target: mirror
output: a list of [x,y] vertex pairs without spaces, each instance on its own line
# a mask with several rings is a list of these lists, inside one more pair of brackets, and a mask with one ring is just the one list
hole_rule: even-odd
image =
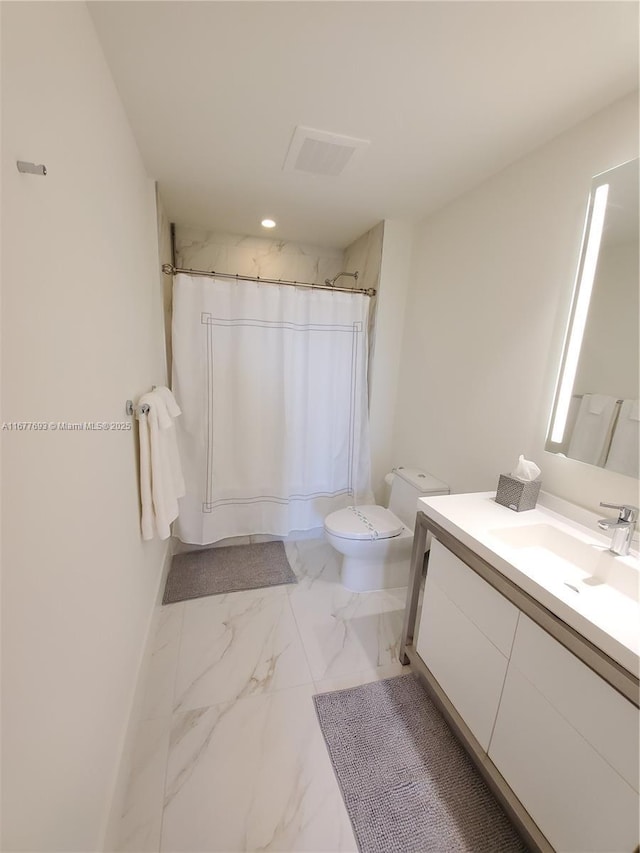
[[596,176],[592,182],[579,262],[560,369],[545,449],[557,453],[637,478],[640,436],[639,387],[640,383],[639,322],[639,160],[635,159]]

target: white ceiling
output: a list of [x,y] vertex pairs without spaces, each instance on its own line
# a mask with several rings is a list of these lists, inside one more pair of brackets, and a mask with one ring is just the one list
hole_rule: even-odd
[[[324,2],[92,2],[88,4],[150,176],[158,180],[169,218],[180,224],[342,248],[384,218],[421,218],[555,135],[638,87],[638,4],[634,2],[454,2]],[[298,124],[372,141],[355,162],[336,178],[281,170],[293,130]],[[265,215],[276,219],[279,228],[266,233],[259,223]]]

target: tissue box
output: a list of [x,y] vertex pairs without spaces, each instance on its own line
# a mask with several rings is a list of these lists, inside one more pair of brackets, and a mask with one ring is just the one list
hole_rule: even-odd
[[495,501],[498,503],[518,512],[534,509],[536,505],[541,484],[540,480],[524,482],[509,475],[501,474],[499,480]]

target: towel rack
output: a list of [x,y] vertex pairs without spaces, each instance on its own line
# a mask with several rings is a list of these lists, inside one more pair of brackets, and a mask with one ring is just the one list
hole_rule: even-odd
[[127,399],[125,408],[127,415],[131,416],[135,414],[148,414],[150,409],[149,404],[143,404],[138,407],[134,407],[133,400]]
[[[149,404],[143,404],[135,408],[132,400],[127,400],[125,406],[126,413],[131,416],[135,414],[148,414],[150,410]],[[153,385],[152,384],[152,392],[159,386]]]

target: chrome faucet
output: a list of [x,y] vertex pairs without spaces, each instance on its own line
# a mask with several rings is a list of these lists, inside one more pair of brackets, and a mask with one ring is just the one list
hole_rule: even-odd
[[602,502],[601,501],[600,506],[619,510],[619,515],[617,519],[606,518],[598,521],[598,526],[604,530],[613,531],[612,541],[609,551],[617,555],[623,556],[628,555],[632,539],[639,510],[637,507],[628,505],[618,505]]

